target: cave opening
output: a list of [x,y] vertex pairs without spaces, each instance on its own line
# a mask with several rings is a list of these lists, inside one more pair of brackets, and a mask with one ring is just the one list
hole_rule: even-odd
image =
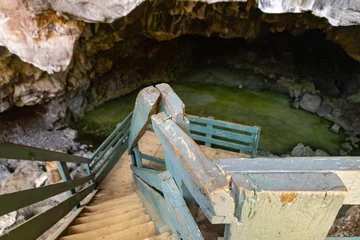
[[[310,30],[296,37],[286,31],[278,33],[268,33],[256,39],[209,37],[185,35],[172,40],[158,41],[141,36],[135,37],[127,42],[116,45],[114,49],[102,53],[97,57],[109,59],[113,64],[112,69],[101,78],[93,82],[98,95],[111,99],[126,94],[131,94],[109,102],[90,113],[82,120],[76,122],[75,127],[81,131],[88,128],[98,129],[95,138],[98,143],[110,132],[116,121],[121,121],[132,108],[138,89],[144,86],[161,82],[169,82],[184,100],[188,113],[206,117],[213,116],[219,119],[252,125],[258,125],[263,128],[262,141],[259,148],[277,154],[287,154],[300,142],[315,149],[322,149],[332,155],[338,155],[340,150],[343,154],[357,154],[357,149],[343,150],[341,146],[348,136],[356,135],[357,127],[356,120],[360,113],[357,97],[360,84],[360,63],[349,56],[341,46],[326,39],[326,35],[318,30]],[[100,112],[110,111],[116,106],[123,109],[124,113],[98,114]],[[87,140],[92,139],[88,131],[80,135],[80,139]],[[332,132],[334,124],[340,125],[344,130]],[[302,100],[304,95],[310,95],[310,101]],[[279,140],[275,140],[280,136],[292,136]],[[96,121],[90,116],[96,116]]]

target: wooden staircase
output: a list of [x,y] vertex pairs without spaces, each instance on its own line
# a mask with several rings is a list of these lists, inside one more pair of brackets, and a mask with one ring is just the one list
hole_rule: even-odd
[[129,154],[124,154],[109,174],[104,180],[100,186],[98,192],[92,200],[72,223],[68,230],[68,235],[61,238],[61,240],[88,240],[92,239],[96,240],[100,239],[104,240],[117,239],[128,240],[147,239],[160,240],[171,239],[172,233],[170,232],[158,233],[155,225],[151,218],[148,214],[141,200],[136,192],[136,186],[134,185],[132,172],[129,167],[131,162]]

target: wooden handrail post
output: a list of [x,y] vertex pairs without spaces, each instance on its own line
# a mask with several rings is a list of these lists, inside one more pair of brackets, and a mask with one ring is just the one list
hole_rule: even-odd
[[[212,129],[213,127],[213,125],[208,123],[207,125],[206,125],[208,129]],[[211,142],[205,142],[205,146],[210,147],[211,147]],[[211,140],[212,136],[211,134],[210,134],[206,134],[206,138],[210,138]],[[214,119],[215,118],[211,116],[207,117],[210,119]]]
[[[61,174],[62,181],[67,182],[65,181],[72,180],[69,170],[66,164],[66,162],[61,162],[57,161],[57,166],[59,170],[60,176]],[[68,195],[71,197],[72,195],[76,194],[76,192],[75,188],[68,191]],[[77,204],[74,208],[75,212],[80,206],[80,204]]]

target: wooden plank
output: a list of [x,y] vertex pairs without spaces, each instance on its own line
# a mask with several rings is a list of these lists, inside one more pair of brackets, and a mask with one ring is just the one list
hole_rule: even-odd
[[95,185],[93,184],[75,194],[57,205],[46,211],[31,218],[18,226],[12,230],[0,236],[0,240],[28,239],[35,239],[45,232],[48,229],[52,226],[67,214],[83,199],[95,189]]
[[137,185],[148,201],[149,200],[152,204],[152,205],[157,212],[161,217],[168,225],[174,234],[178,232],[178,230],[171,215],[168,207],[164,198],[157,192],[150,187],[143,181],[141,179],[134,175],[134,181]]
[[97,172],[103,167],[104,167],[104,162],[106,162],[112,154],[115,149],[115,146],[119,146],[119,145],[123,144],[124,140],[125,142],[127,138],[128,140],[128,136],[129,135],[125,134],[120,137],[120,138],[113,142],[111,144],[103,156],[100,157],[102,158],[95,159],[94,163],[93,161],[92,171]]
[[189,126],[189,121],[185,116],[185,105],[179,97],[169,85],[165,83],[161,83],[163,84],[157,84],[155,87],[160,91],[161,95],[161,99],[159,108],[159,112],[164,112],[169,115],[169,116],[173,121],[179,125],[179,127],[189,134],[190,133]]
[[131,153],[133,149],[137,144],[138,140],[144,135],[148,127],[150,120],[151,115],[156,114],[158,110],[158,104],[160,100],[160,93],[154,86],[150,86],[141,90],[137,96],[133,113],[133,117],[132,117],[130,130],[128,152]]
[[139,150],[138,145],[136,145],[133,149],[135,160],[136,166],[140,168],[142,167],[142,156]]
[[163,159],[152,156],[142,153],[141,152],[141,156],[142,158],[150,161],[153,162],[163,165],[165,165],[165,160],[163,160]]
[[99,154],[95,159],[94,157],[90,165],[92,169],[96,168],[96,166],[103,158],[107,153],[108,155],[109,150],[112,149],[115,144],[122,141],[128,136],[130,127],[130,122],[123,124],[122,127],[122,128],[117,134],[103,150],[103,151],[99,153]]
[[347,192],[346,188],[336,174],[332,173],[249,173],[247,174],[237,174],[233,176],[232,186],[237,202],[237,209],[236,213],[238,221],[232,224],[227,224],[224,239],[227,240],[269,239],[286,240],[320,240],[325,238],[335,219],[338,212],[341,207]]
[[219,159],[215,161],[216,165],[222,170],[224,174],[249,173],[256,173],[271,172],[275,173],[288,172],[296,173],[303,172],[333,172],[338,175],[348,190],[348,195],[343,204],[360,204],[360,157],[287,157],[285,158],[270,158],[238,159],[234,158],[226,159]]
[[191,134],[191,136],[194,140],[199,141],[212,143],[212,144],[221,146],[238,150],[241,150],[247,153],[251,153],[252,152],[252,148],[248,146],[241,144],[230,142],[225,141],[223,140],[215,139],[213,138],[209,139],[204,136],[197,135],[193,134]]
[[160,174],[162,181],[162,188],[165,200],[168,207],[176,225],[180,232],[181,238],[185,240],[202,240],[204,239],[193,217],[190,212],[182,195],[170,173],[166,171]]
[[131,112],[124,120],[123,122],[118,124],[115,129],[106,139],[95,151],[93,154],[92,159],[93,161],[99,154],[99,153],[103,151],[104,149],[117,134],[125,127],[122,127],[126,124],[131,123],[131,119],[132,119],[133,112]]
[[260,139],[260,135],[261,129],[260,127],[255,127],[257,128],[257,132],[258,133],[254,134],[255,139],[255,143],[253,147],[252,157],[255,158],[257,155],[258,148]]
[[118,142],[117,145],[114,146],[114,150],[111,155],[107,158],[107,161],[105,161],[101,169],[100,168],[98,172],[96,172],[95,180],[94,180],[97,185],[99,185],[103,180],[116,164],[119,160],[122,155],[126,150],[128,145],[128,139],[124,142]]
[[192,122],[206,124],[211,124],[215,127],[227,128],[228,129],[246,132],[253,133],[257,133],[257,129],[256,126],[249,126],[236,123],[232,123],[224,121],[212,119],[201,117],[196,116],[192,115],[187,115],[187,116],[191,123]]
[[149,185],[153,187],[162,192],[161,176],[160,175],[161,171],[154,170],[150,169],[139,168],[134,166],[131,166],[131,169],[134,173],[136,175]]
[[[71,180],[72,180],[70,173],[66,164],[67,163],[57,161],[56,164],[63,182],[65,182]],[[76,191],[74,187],[73,189],[69,189],[68,194],[70,196],[76,193]]]
[[[255,135],[254,133],[254,136],[246,135],[238,133],[227,131],[222,129],[210,128],[207,126],[211,126],[213,125],[204,126],[193,124],[190,125],[190,130],[193,131],[207,134],[211,136],[212,135],[213,135],[224,138],[230,139],[236,141],[247,143],[254,143]],[[192,133],[195,134],[197,133]]]
[[[211,124],[207,124],[206,128],[207,132],[212,130],[213,126]],[[210,147],[211,147],[211,143],[207,142],[206,141],[205,146]],[[206,134],[206,138],[212,138],[212,135],[210,134]],[[207,117],[210,119],[214,119],[215,118],[211,116]],[[192,130],[191,127],[190,125],[190,130]],[[200,125],[199,127],[201,127]]]
[[169,119],[167,114],[163,113],[152,116],[152,123],[154,130],[158,137],[165,151],[165,159],[174,166],[169,170],[173,176],[178,174],[190,192],[202,209],[212,223],[224,223],[228,221],[233,221],[233,215],[235,206],[233,198],[230,196],[228,183],[225,177],[211,160],[209,160],[197,145],[173,120]]
[[41,187],[32,189],[25,190],[7,194],[0,195],[0,216],[21,208],[43,200],[79,186],[91,180],[94,175],[90,175],[85,177],[69,181]]
[[67,162],[82,163],[90,163],[91,160],[87,158],[72,155],[38,148],[22,145],[4,142],[0,142],[0,158],[20,160],[44,161],[48,162],[53,161]]

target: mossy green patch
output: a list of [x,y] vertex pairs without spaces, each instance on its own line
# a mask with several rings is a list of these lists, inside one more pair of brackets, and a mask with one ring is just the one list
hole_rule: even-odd
[[[333,133],[329,130],[331,123],[315,115],[292,107],[290,98],[286,95],[268,91],[258,91],[210,85],[205,85],[189,83],[190,84],[172,84],[175,91],[185,103],[187,113],[202,116],[211,116],[222,120],[250,125],[261,126],[260,150],[268,150],[276,154],[283,154],[290,151],[298,142],[311,146],[314,149],[322,149],[333,155],[338,155],[339,144],[344,141],[344,136]],[[85,117],[74,123],[74,127],[79,131],[79,141],[86,143],[91,143],[96,146],[110,134],[116,126],[116,124],[120,122],[130,113],[133,108],[138,90],[131,94],[108,102],[87,113]]]
[[260,150],[268,150],[276,154],[282,154],[290,151],[299,142],[310,146],[315,149],[322,149],[333,155],[338,155],[338,150],[340,143],[344,140],[344,135],[338,135],[329,131],[330,122],[315,115],[292,107],[291,100],[287,95],[266,91],[256,91],[233,88],[214,86],[195,84],[172,84],[173,88],[184,102],[186,106],[186,113],[202,116],[212,116],[218,119],[250,125],[261,126]]

